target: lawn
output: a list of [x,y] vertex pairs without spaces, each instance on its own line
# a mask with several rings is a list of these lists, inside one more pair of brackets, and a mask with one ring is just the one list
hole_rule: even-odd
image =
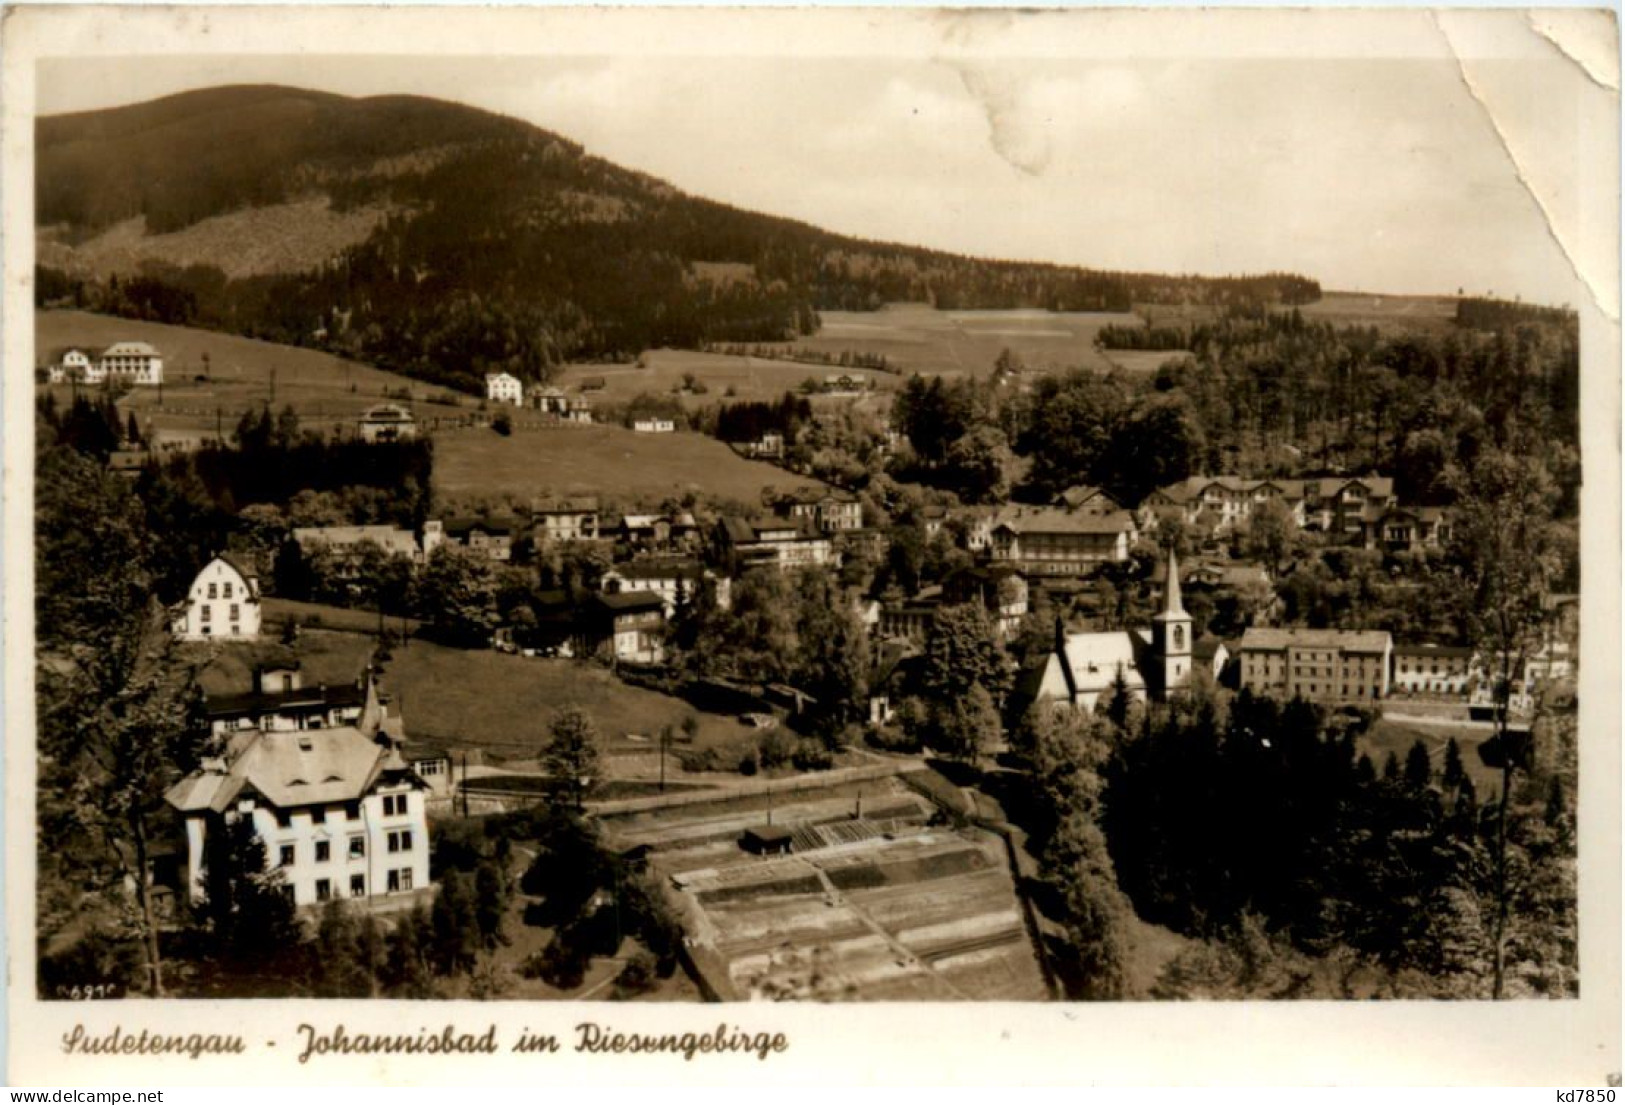
[[700,721],[694,744],[702,746],[731,740],[744,731],[735,718],[700,712],[679,699],[624,684],[604,668],[584,661],[533,659],[486,650],[457,650],[419,639],[395,648],[380,682],[400,706],[407,733],[413,739],[456,748],[481,749],[500,760],[532,760],[546,740],[552,717],[563,706],[578,706],[590,714],[608,752],[650,752],[650,741],[632,741],[628,735],[651,737],[667,724],[678,726],[690,713]]
[[[307,425],[325,430],[336,422],[349,422],[364,409],[383,400],[386,391],[409,390],[418,404],[446,390],[325,353],[203,330],[136,321],[77,311],[40,310],[35,312],[36,363],[45,364],[52,350],[73,344],[100,348],[123,339],[150,342],[165,358],[161,406],[156,388],[136,388],[121,402],[121,409],[135,410],[143,421],[150,419],[160,428],[212,432],[218,416],[228,436],[241,412],[272,401],[272,377],[275,373],[274,406],[292,405]],[[209,354],[208,380],[195,380],[204,373],[203,354]],[[453,410],[435,405],[419,415]],[[70,391],[67,386],[58,386],[59,399]]]
[[788,489],[818,482],[765,463],[744,459],[718,440],[694,433],[640,434],[618,426],[596,425],[519,430],[506,437],[486,428],[441,430],[435,434],[434,489],[439,496],[511,496],[520,501],[548,494],[596,493],[651,506],[690,491],[756,506],[764,486]]

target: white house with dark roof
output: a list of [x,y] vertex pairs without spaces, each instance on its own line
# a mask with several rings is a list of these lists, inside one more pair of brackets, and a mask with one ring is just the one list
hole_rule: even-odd
[[275,731],[244,730],[227,737],[224,749],[170,789],[165,798],[185,821],[190,897],[195,902],[203,896],[202,873],[208,836],[238,818],[248,818],[265,847],[267,866],[281,871],[295,906],[313,905],[338,897],[373,903],[389,897],[404,897],[429,887],[429,832],[425,816],[425,783],[409,766],[395,742],[378,732],[370,736],[352,725],[334,728]]
[[600,535],[599,517],[600,503],[596,496],[538,498],[531,503],[534,542],[538,545],[553,541],[584,540],[597,540]]
[[261,603],[255,574],[232,558],[223,555],[213,558],[196,576],[182,608],[172,621],[172,631],[181,640],[209,640],[216,639],[253,640],[259,636],[261,621]]
[[412,412],[403,406],[393,403],[382,403],[370,407],[362,413],[357,423],[358,437],[368,444],[411,440],[417,436],[417,424]]

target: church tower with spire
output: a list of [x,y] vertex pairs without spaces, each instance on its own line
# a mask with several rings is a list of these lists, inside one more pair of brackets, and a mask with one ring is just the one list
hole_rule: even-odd
[[1167,574],[1163,610],[1153,618],[1152,643],[1161,694],[1165,699],[1188,683],[1192,669],[1192,620],[1183,608],[1176,555],[1171,545],[1167,563]]

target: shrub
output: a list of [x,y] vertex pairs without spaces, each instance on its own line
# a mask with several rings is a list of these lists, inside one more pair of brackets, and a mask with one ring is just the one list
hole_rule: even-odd
[[739,760],[738,769],[739,773],[744,776],[753,776],[757,774],[758,770],[757,760],[755,754],[747,754]]
[[618,1001],[646,993],[655,986],[655,965],[653,957],[646,952],[640,951],[629,959],[616,979],[613,997]]
[[828,770],[834,766],[833,753],[821,742],[813,740],[801,740],[795,745],[791,755],[792,766],[801,771]]

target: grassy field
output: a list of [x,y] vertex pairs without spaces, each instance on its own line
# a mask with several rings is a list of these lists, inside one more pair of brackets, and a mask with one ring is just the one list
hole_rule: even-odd
[[694,433],[639,434],[622,427],[598,425],[521,430],[505,437],[487,428],[443,430],[435,433],[435,491],[441,495],[511,495],[522,501],[539,494],[598,493],[651,504],[692,491],[751,504],[758,504],[763,486],[788,489],[816,482],[761,462],[746,460],[717,440]]
[[1453,328],[1456,305],[1453,297],[1378,295],[1349,292],[1326,292],[1319,301],[1301,308],[1301,312],[1307,319],[1330,322],[1338,326],[1374,326],[1388,332],[1421,330],[1443,332]]
[[700,721],[694,747],[730,741],[745,731],[735,719],[698,711],[681,700],[624,684],[598,665],[578,661],[534,659],[483,650],[459,650],[416,639],[405,647],[397,647],[382,676],[382,686],[399,704],[411,739],[458,748],[480,748],[503,760],[532,760],[548,737],[548,727],[556,711],[565,706],[578,706],[590,714],[609,752],[649,752],[650,742],[629,740],[629,735],[653,737],[664,724],[676,726],[691,713]]
[[[445,390],[321,352],[201,330],[121,319],[80,311],[35,311],[36,362],[45,365],[54,349],[75,344],[100,348],[120,340],[140,340],[154,345],[165,358],[161,406],[158,388],[135,388],[120,405],[163,429],[213,432],[218,408],[228,435],[240,413],[271,400],[271,376],[275,372],[275,408],[291,404],[308,426],[325,429],[337,422],[348,422],[366,408],[383,400],[386,391],[410,390],[415,404],[424,404]],[[454,409],[436,404],[418,412],[421,417],[437,413],[452,414]],[[208,379],[200,382],[204,353],[209,355]]]

